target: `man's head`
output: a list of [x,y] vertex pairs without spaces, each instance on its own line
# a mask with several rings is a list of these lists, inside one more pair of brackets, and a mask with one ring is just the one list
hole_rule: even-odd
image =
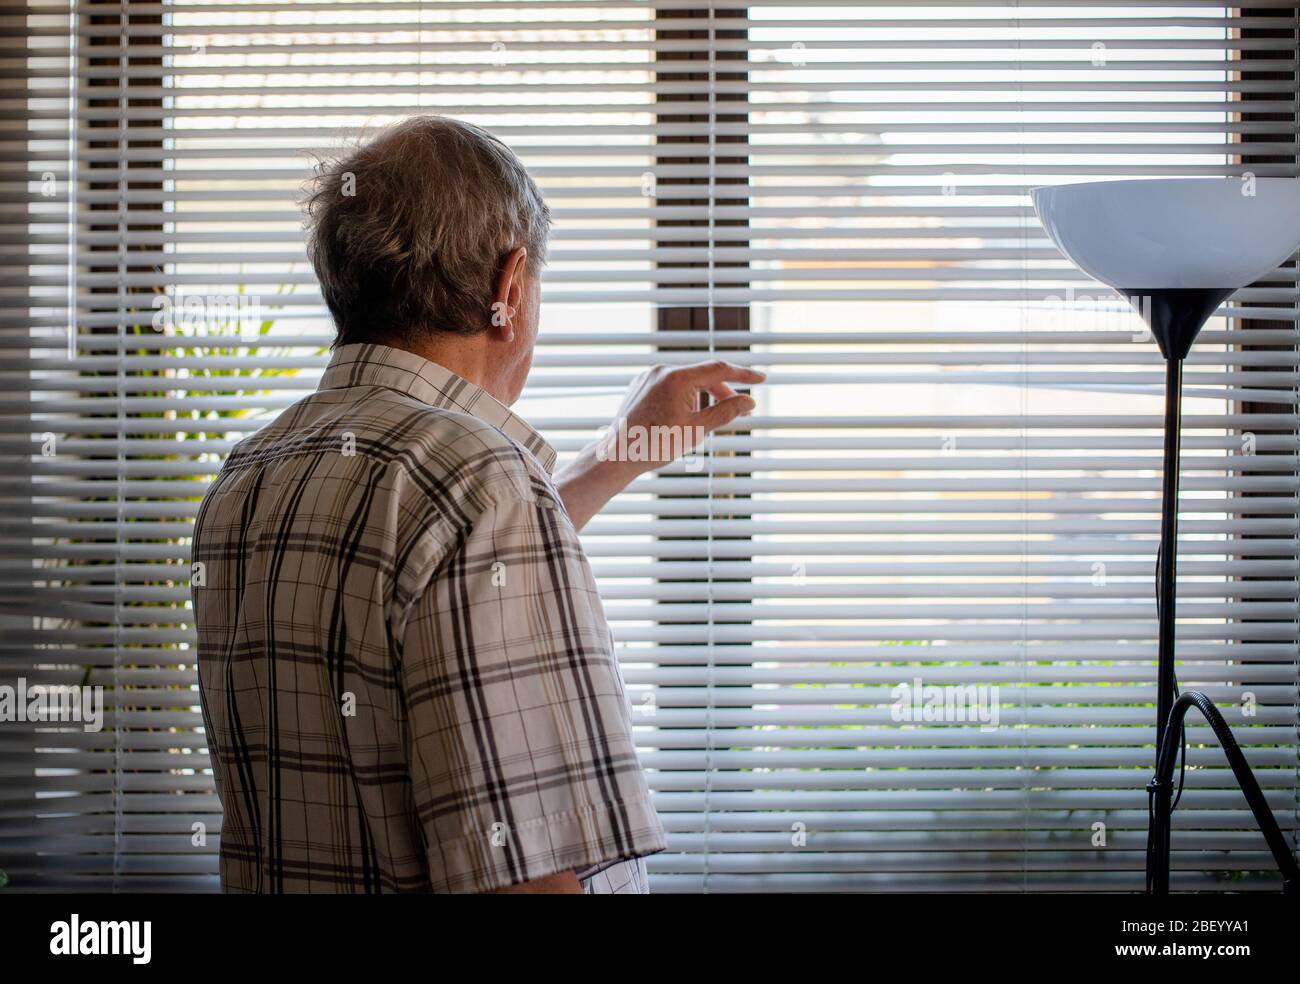
[[369,342],[393,345],[421,353],[463,349],[478,356],[488,390],[509,403],[518,396],[530,367],[537,329],[540,280],[550,223],[549,210],[522,164],[505,145],[478,127],[444,117],[420,115],[395,124],[361,146],[319,166],[306,202],[308,253],[337,328],[336,344]]

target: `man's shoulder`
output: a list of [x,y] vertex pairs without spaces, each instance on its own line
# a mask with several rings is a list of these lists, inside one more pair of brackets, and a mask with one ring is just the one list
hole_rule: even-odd
[[419,425],[414,428],[399,457],[402,464],[420,474],[432,474],[440,481],[449,480],[466,491],[484,495],[489,502],[504,496],[519,498],[530,502],[555,499],[555,492],[548,474],[536,456],[517,440],[500,429],[467,412],[421,405]]
[[287,409],[277,420],[237,444],[226,464],[232,468],[307,454],[337,454],[358,459],[388,470],[399,481],[431,500],[445,501],[449,496],[471,507],[483,507],[503,496],[553,503],[557,497],[545,468],[533,453],[499,428],[467,412],[434,406],[393,390],[377,390],[363,399],[334,403],[319,392]]

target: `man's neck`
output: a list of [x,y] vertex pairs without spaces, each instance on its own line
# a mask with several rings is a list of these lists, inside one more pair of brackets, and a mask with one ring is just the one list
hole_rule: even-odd
[[457,336],[448,335],[413,343],[393,342],[389,345],[436,363],[484,390],[501,402],[506,402],[504,395],[497,392],[497,381],[488,370],[489,362],[485,336]]

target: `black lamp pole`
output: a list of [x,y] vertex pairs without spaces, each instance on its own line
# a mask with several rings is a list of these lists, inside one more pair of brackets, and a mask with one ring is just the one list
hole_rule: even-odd
[[1170,876],[1170,842],[1173,800],[1173,772],[1182,738],[1183,718],[1192,707],[1199,709],[1213,728],[1283,877],[1283,891],[1289,894],[1300,892],[1300,869],[1246,760],[1221,713],[1205,695],[1194,691],[1176,695],[1175,667],[1177,522],[1180,456],[1182,365],[1203,323],[1234,290],[1218,288],[1181,288],[1153,290],[1121,290],[1147,322],[1166,362],[1161,524],[1156,583],[1158,618],[1156,756],[1156,773],[1146,788],[1152,802],[1146,861],[1148,890],[1153,894],[1168,894]]
[[[1182,356],[1166,356],[1166,379],[1160,549],[1156,573],[1156,586],[1158,617],[1156,750],[1158,754],[1166,739],[1175,690],[1176,572],[1178,500],[1180,473]],[[1151,807],[1151,829],[1148,835],[1147,884],[1154,894],[1168,893],[1170,866],[1170,830],[1172,814],[1172,771],[1167,782],[1154,784],[1147,789],[1154,800]]]

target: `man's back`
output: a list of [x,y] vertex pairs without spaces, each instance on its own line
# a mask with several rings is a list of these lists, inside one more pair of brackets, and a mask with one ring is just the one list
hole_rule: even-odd
[[[663,840],[634,751],[625,700],[591,573],[547,473],[555,454],[532,429],[472,384],[417,356],[384,346],[352,345],[338,349],[318,391],[235,448],[200,509],[194,546],[200,677],[211,750],[225,812],[221,849],[222,882],[226,891],[483,891],[569,870],[587,871],[663,849]],[[643,878],[639,865],[619,875],[618,882]]]

